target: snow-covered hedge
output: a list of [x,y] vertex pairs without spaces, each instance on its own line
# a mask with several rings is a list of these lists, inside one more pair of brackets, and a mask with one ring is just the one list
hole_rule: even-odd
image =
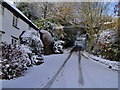
[[9,44],[9,45],[5,43],[2,43],[2,57],[0,62],[1,66],[1,69],[0,78],[5,79],[12,79],[20,76],[23,75],[24,71],[28,69],[30,66],[37,65],[41,65],[39,64],[43,63],[43,58],[42,56],[34,55],[36,54],[31,52],[33,51],[31,51],[29,46],[23,45],[13,45]]
[[106,29],[108,30],[105,30],[101,32],[98,40],[96,45],[95,46],[94,51],[93,49],[92,53],[99,56],[103,56],[101,57],[107,59],[114,61],[120,61],[119,55],[120,53],[120,49],[119,51],[120,45],[118,44],[119,42],[117,38],[117,30],[112,30]]
[[20,46],[16,45],[13,45],[9,44],[9,45],[5,43],[2,43],[2,57],[0,62],[1,66],[1,70],[2,72],[0,74],[0,78],[5,79],[10,79],[18,77],[22,75],[24,71],[28,69],[28,68],[31,64],[31,60],[29,58],[28,54],[27,54],[23,51],[21,50]]
[[109,29],[102,31],[100,34],[100,36],[98,42],[103,45],[110,44],[114,44],[115,40],[116,42],[117,35],[115,31],[114,30],[110,30]]
[[31,65],[39,65],[44,62],[42,61],[43,59],[41,52],[39,55],[36,55],[36,54],[32,52],[31,47],[27,46],[28,45],[21,44],[20,47],[20,49],[28,55],[31,61]]
[[40,62],[44,62],[40,60],[43,60],[42,54],[43,46],[44,46],[41,39],[40,40],[40,35],[37,31],[31,30],[29,30],[25,32],[21,35],[20,40],[21,38],[21,45],[22,43],[21,47],[23,47],[21,49],[26,52],[29,56],[29,57],[31,60],[32,64],[38,65],[42,63]]
[[54,52],[58,54],[63,53],[63,47],[64,41],[60,40],[54,42],[54,48],[53,46]]
[[27,30],[29,31],[24,32],[22,36],[21,34],[20,40],[21,38],[21,44],[27,45],[29,48],[30,46],[30,48],[33,54],[34,53],[38,55],[41,54],[41,49],[43,48],[43,44],[37,31],[31,30]]
[[43,58],[41,53],[42,53],[41,51],[43,47],[43,44],[38,33],[37,32],[37,31],[30,30],[25,32],[20,36],[21,44],[22,45],[13,45],[9,44],[9,45],[5,43],[2,43],[2,58],[0,62],[1,64],[1,68],[2,72],[0,73],[0,77],[3,79],[10,79],[18,77],[22,75],[24,71],[28,69],[28,67],[35,65],[41,65],[39,64],[43,63]]

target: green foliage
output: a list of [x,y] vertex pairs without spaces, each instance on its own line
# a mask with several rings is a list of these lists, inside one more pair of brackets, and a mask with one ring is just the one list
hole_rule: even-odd
[[50,19],[37,19],[37,21],[36,19],[34,23],[41,29],[47,30],[48,29],[52,28],[51,22],[52,23]]
[[30,64],[29,60],[30,62],[30,60],[27,54],[23,52],[20,48],[21,47],[17,47],[19,46],[3,43],[2,44],[2,58],[0,62],[0,63],[2,66],[0,67],[1,71],[0,76],[1,79],[12,79],[20,76],[24,74],[22,73],[29,68],[28,67]]
[[34,12],[38,9],[34,9],[37,7],[36,3],[22,2],[17,2],[18,4],[17,3],[17,8],[21,11],[22,11],[23,14],[33,21],[37,19],[38,19],[39,15],[38,17],[36,12]]
[[20,5],[16,7],[18,8],[18,9],[22,11],[22,13],[28,17],[30,16],[30,12],[31,13],[27,3],[22,2],[18,4]]
[[116,61],[120,61],[120,58],[119,54],[120,56],[120,51],[119,50],[120,46],[117,45],[119,44],[114,44],[112,45],[106,45],[106,47],[105,47],[102,49],[101,49],[99,54],[103,57],[110,60]]
[[[119,57],[120,51],[119,52],[120,45],[117,43],[111,44],[107,44],[99,49],[100,48],[96,49],[95,46],[97,45],[98,39],[100,35],[100,31],[101,32],[109,27],[104,27],[104,23],[107,22],[112,22],[114,18],[113,17],[108,15],[109,7],[110,2],[105,3],[104,1],[103,3],[97,2],[84,2],[80,3],[42,3],[40,6],[39,11],[41,8],[41,12],[38,13],[42,15],[36,18],[38,19],[34,18],[37,16],[33,15],[36,13],[32,13],[35,9],[31,12],[31,11],[33,7],[29,5],[32,5],[33,4],[24,3],[20,3],[19,7],[18,8],[28,17],[32,17],[35,24],[41,29],[47,30],[53,34],[55,38],[60,39],[61,39],[61,34],[64,36],[62,39],[65,40],[65,47],[71,46],[74,45],[75,37],[77,29],[78,30],[82,31],[86,31],[88,34],[87,49],[90,53],[101,55],[105,58],[112,60],[120,61]],[[85,28],[85,30],[80,29],[80,27],[78,28],[70,28],[62,30],[56,30],[52,28],[56,25],[61,25],[67,27],[76,25],[81,26]],[[115,27],[110,27],[111,30],[115,29]],[[75,23],[75,19],[79,21]],[[37,6],[37,4],[35,4],[32,6]],[[38,11],[37,7],[36,10],[36,11]],[[99,44],[98,47],[100,46]],[[42,5],[42,9],[41,7]]]
[[[91,44],[89,41],[88,50],[89,52],[95,55],[102,56],[103,58],[115,61],[120,61],[120,55],[119,57],[120,53],[120,49],[119,40],[118,41],[116,35],[117,37],[117,32],[115,33],[111,33],[113,32],[109,33],[107,33],[104,37],[103,34],[101,38],[103,39],[96,40],[98,39],[94,40],[91,40]],[[114,30],[110,30],[108,31],[112,31]],[[105,32],[104,33],[105,35]],[[95,46],[92,46],[93,45]]]

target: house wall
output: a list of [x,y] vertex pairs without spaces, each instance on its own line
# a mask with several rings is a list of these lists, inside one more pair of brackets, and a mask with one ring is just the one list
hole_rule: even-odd
[[[2,10],[0,7],[0,43],[2,40],[2,31],[1,33],[2,29]],[[1,4],[0,6],[1,7]]]
[[[2,31],[6,32],[4,33],[6,34],[2,35],[2,40],[3,42],[7,42],[9,44],[13,43],[12,42],[12,38],[14,37],[19,39],[19,37],[22,32],[30,29],[34,30],[36,29],[30,28],[28,24],[18,17],[18,22],[17,27],[19,28],[15,28],[13,25],[13,16],[15,15],[6,8],[4,8],[4,15],[2,15]],[[17,40],[17,44],[19,44],[19,40]]]
[[[2,40],[2,35],[3,35],[1,31],[2,31],[2,9],[0,4],[0,43]],[[2,56],[2,51],[1,42],[0,45],[0,59]]]

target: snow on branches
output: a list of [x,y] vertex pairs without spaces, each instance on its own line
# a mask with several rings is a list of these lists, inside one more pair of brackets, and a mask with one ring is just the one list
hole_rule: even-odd
[[25,32],[24,32],[22,36],[21,34],[20,40],[21,38],[21,42],[22,46],[21,44],[23,50],[29,55],[32,60],[32,63],[35,64],[35,62],[32,58],[32,56],[36,55],[39,57],[36,57],[40,59],[38,60],[43,59],[42,56],[41,52],[42,54],[43,44],[41,40],[38,32],[36,31],[30,30]]
[[31,62],[28,55],[23,51],[21,51],[20,46],[16,45],[13,45],[9,44],[9,45],[5,43],[2,43],[2,58],[0,63],[2,66],[1,65],[1,70],[2,72],[0,74],[0,78],[5,79],[12,79],[18,77],[22,75],[24,71],[28,69],[28,66],[30,66]]
[[21,45],[13,45],[5,43],[2,43],[2,57],[0,62],[1,66],[1,70],[2,72],[0,74],[0,78],[3,79],[11,79],[16,78],[22,75],[23,75],[24,71],[28,69],[28,67],[35,65],[41,65],[39,64],[43,63],[43,58],[41,52],[41,50],[43,46],[43,44],[38,33],[36,32],[38,31],[34,31],[30,30],[25,32],[21,35],[20,39],[21,41]]
[[115,30],[111,30],[107,29],[108,30],[104,30],[104,31],[100,33],[100,36],[98,42],[99,48],[99,52],[96,53],[98,53],[104,58],[106,59],[118,61],[120,60],[118,57],[119,57],[118,54],[120,53],[118,47],[119,49],[119,45],[116,43],[118,43],[117,36],[117,32]]

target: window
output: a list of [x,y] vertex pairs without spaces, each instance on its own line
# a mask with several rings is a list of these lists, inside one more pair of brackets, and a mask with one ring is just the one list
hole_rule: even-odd
[[2,42],[2,38],[5,33],[5,32],[0,30],[0,42]]
[[4,17],[4,7],[2,5],[2,14]]
[[11,36],[12,38],[12,45],[13,45],[17,44],[18,40],[19,39],[13,36]]
[[19,29],[18,26],[18,17],[14,16],[13,17],[13,26],[18,29]]

